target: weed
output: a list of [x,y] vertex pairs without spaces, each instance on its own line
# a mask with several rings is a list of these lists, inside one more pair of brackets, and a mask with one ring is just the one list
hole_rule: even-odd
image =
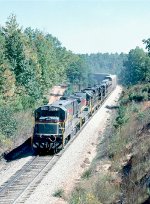
[[80,186],[77,186],[72,193],[70,201],[70,204],[80,204],[84,203],[84,202],[86,199],[86,193],[84,188]]
[[131,107],[131,111],[134,113],[138,113],[139,111],[139,105],[137,104],[133,101]]
[[54,197],[59,197],[60,198],[64,197],[64,190],[62,189],[57,189],[53,194]]
[[85,171],[84,172],[81,177],[83,179],[89,179],[90,175],[91,177],[92,171],[93,170],[89,169]]

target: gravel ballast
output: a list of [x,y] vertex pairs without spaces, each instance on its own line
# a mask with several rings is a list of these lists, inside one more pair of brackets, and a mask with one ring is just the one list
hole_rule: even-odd
[[121,92],[121,87],[117,86],[117,87],[112,93],[102,106],[84,128],[76,138],[72,144],[71,144],[51,170],[37,187],[30,197],[26,200],[25,204],[36,204],[40,203],[47,204],[64,204],[68,202],[63,200],[52,196],[58,189],[63,189],[65,194],[69,194],[69,193],[77,182],[79,181],[81,175],[85,169],[90,163],[96,154],[96,147],[100,133],[102,134],[105,128],[110,117],[111,111],[106,108],[107,105],[116,105]]
[[23,158],[9,162],[4,161],[4,160],[0,162],[0,185],[1,185],[5,182],[19,170],[32,158],[32,156],[28,156],[28,157]]

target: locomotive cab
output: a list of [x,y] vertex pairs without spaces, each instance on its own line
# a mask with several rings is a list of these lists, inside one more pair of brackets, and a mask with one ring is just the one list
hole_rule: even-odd
[[63,121],[66,119],[67,115],[66,111],[59,107],[56,107],[47,105],[39,108],[35,111],[35,125],[33,137],[33,146],[34,150],[36,149],[40,149],[49,150],[53,148],[61,142],[63,133],[64,125]]

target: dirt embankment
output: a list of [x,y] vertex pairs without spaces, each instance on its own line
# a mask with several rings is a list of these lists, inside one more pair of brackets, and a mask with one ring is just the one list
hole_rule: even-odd
[[[89,168],[82,174],[82,178],[76,186],[73,191],[71,197],[69,201],[70,204],[79,204],[83,203],[88,204],[119,204],[123,203],[128,204],[150,204],[150,101],[139,102],[135,103],[135,101],[132,102],[128,102],[125,107],[121,105],[118,110],[116,116],[111,118],[113,119],[109,121],[109,128],[108,125],[103,136],[103,140],[101,140],[97,148],[97,154]],[[114,114],[112,111],[112,115]]]
[[63,85],[65,86],[54,86],[51,91],[50,94],[49,100],[49,104],[51,104],[56,101],[60,99],[61,95],[62,97],[64,93],[67,87],[68,86]]

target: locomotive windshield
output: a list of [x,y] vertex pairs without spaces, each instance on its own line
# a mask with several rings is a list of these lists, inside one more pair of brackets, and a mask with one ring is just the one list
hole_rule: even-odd
[[41,123],[43,124],[36,124],[35,127],[35,132],[38,134],[55,134],[53,135],[58,134],[58,124],[53,123],[51,124],[45,124]]
[[44,106],[40,108],[35,111],[35,120],[39,120],[40,117],[49,117],[47,116],[52,117],[59,117],[60,121],[63,121],[65,119],[65,115],[64,111],[59,108],[55,107]]

